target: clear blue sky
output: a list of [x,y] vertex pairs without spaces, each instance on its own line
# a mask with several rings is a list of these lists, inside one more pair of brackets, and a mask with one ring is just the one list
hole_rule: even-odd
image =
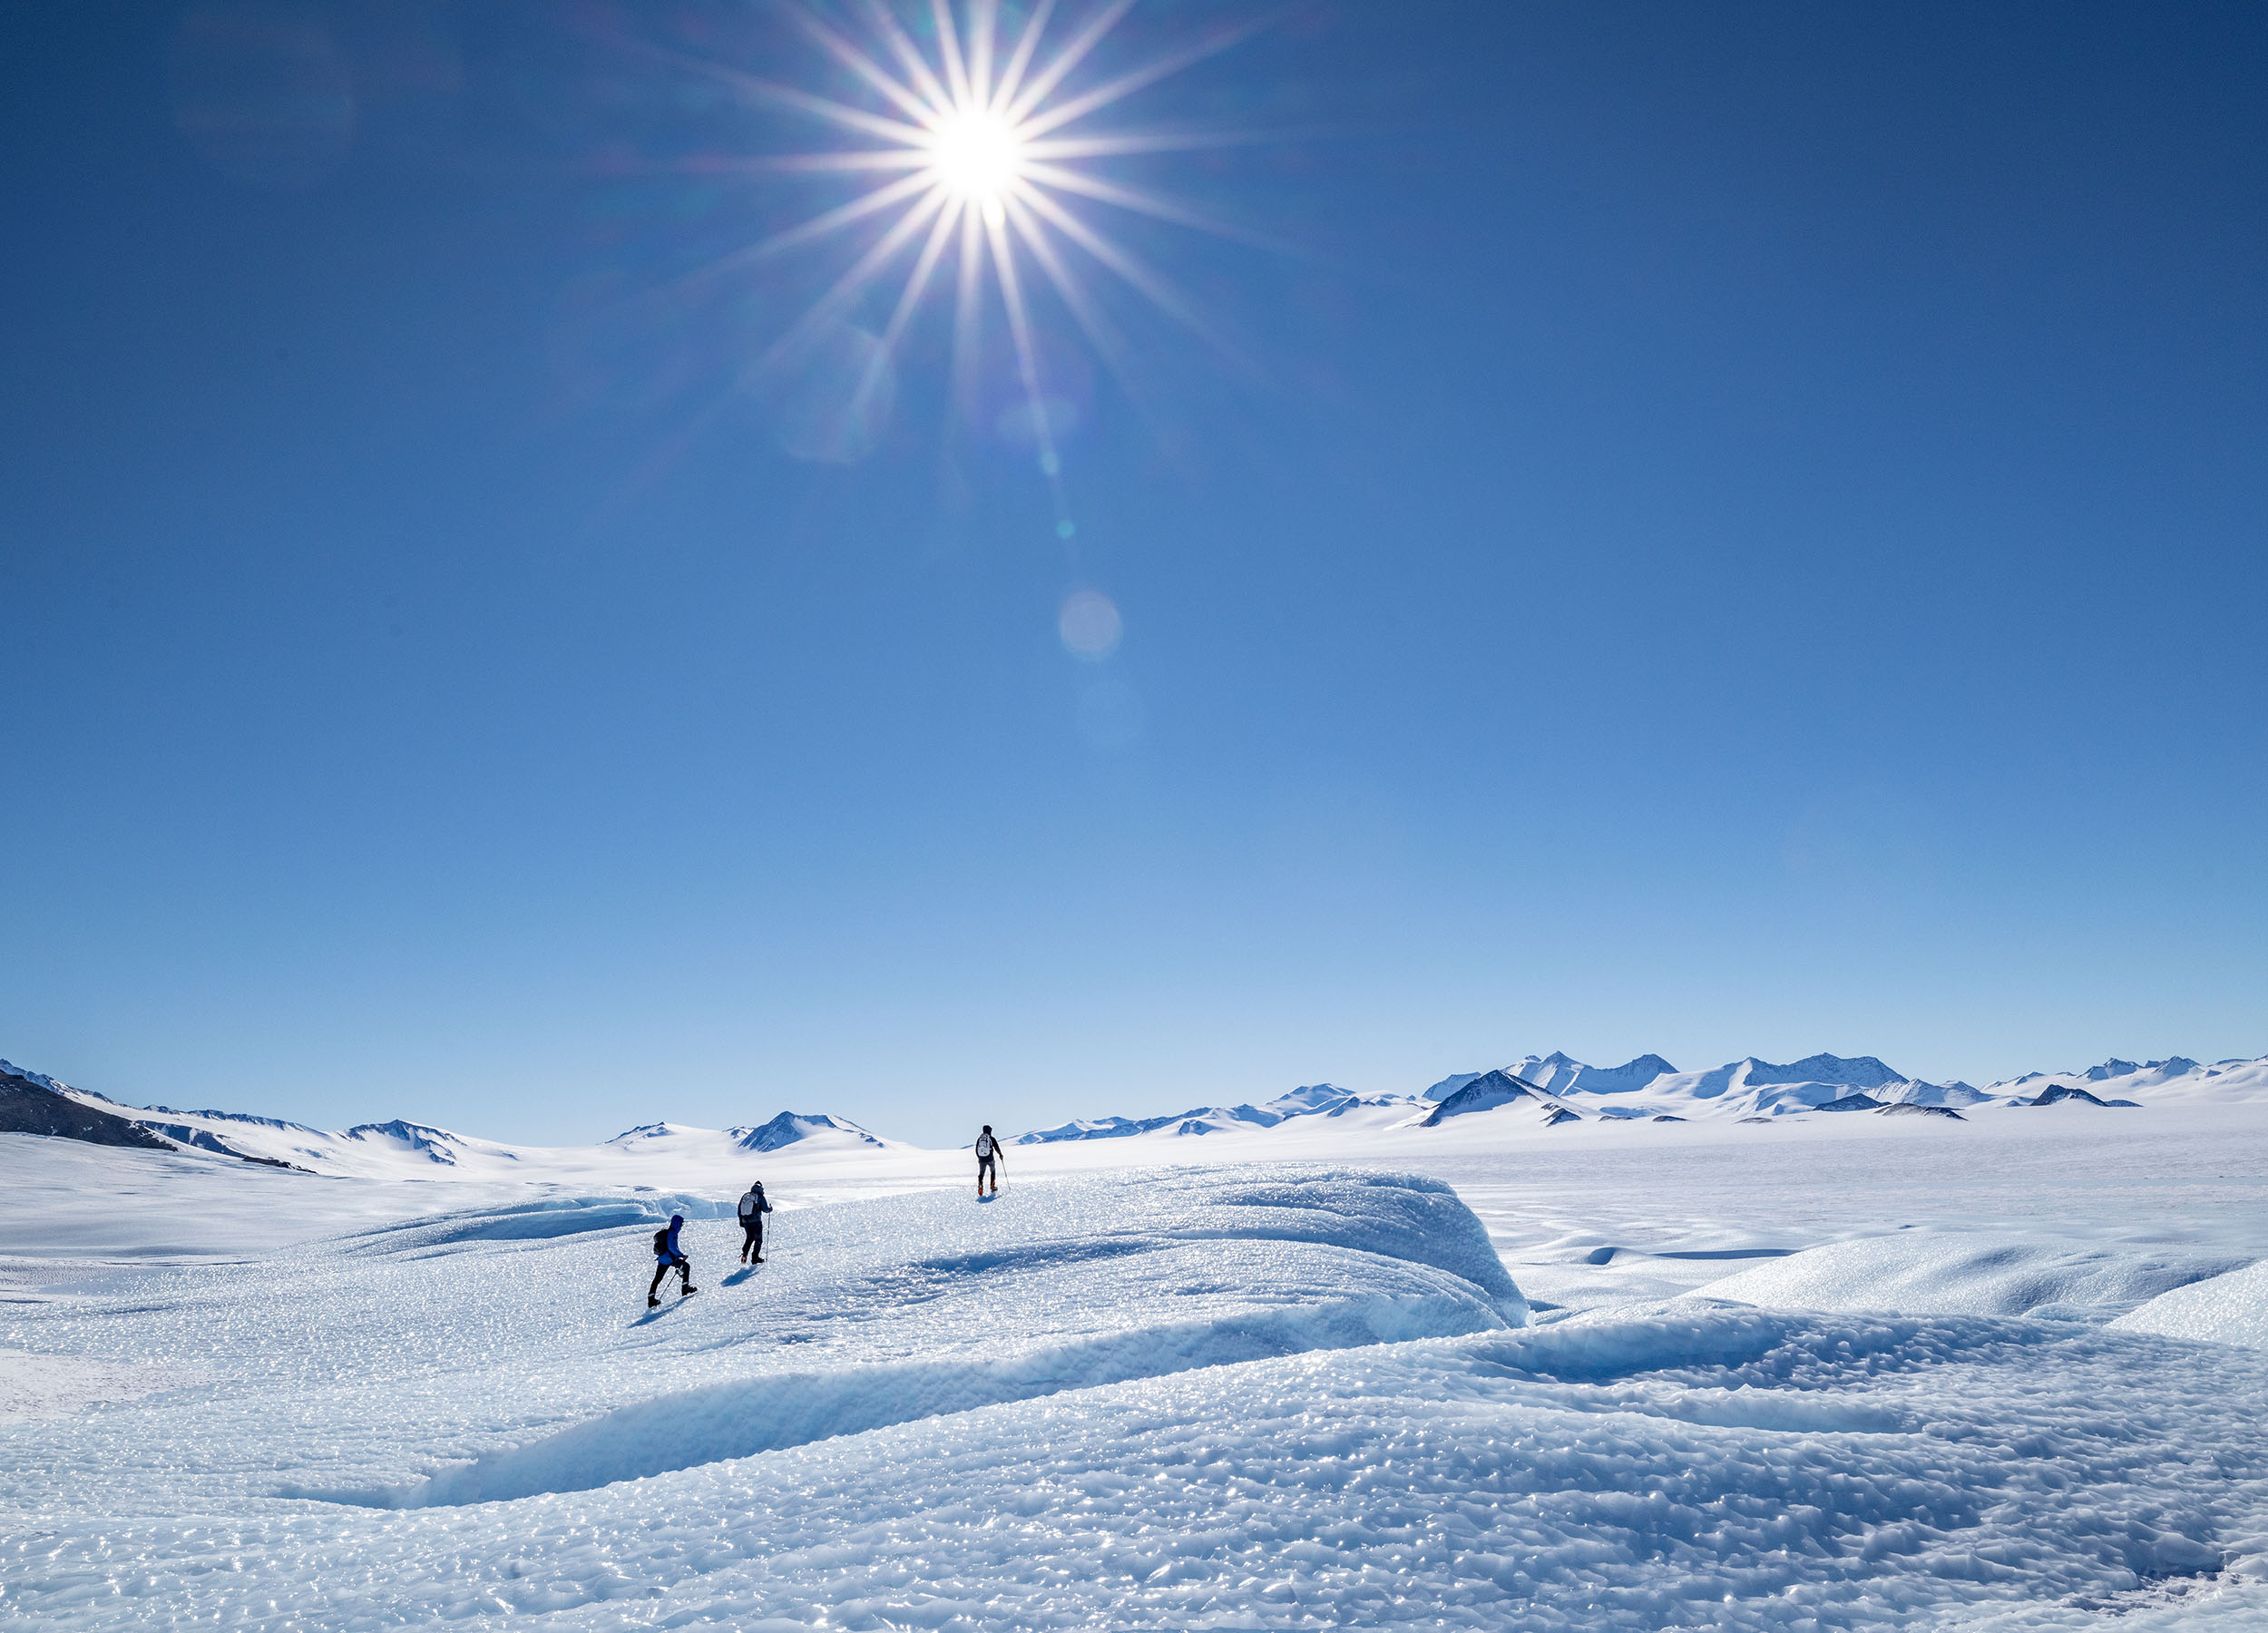
[[[5,323],[1,326],[0,1054],[120,1097],[339,1122],[400,1114],[512,1140],[587,1140],[658,1117],[714,1125],[828,1109],[913,1139],[1269,1095],[1314,1080],[1392,1090],[1556,1047],[1596,1061],[1874,1051],[1911,1074],[1983,1078],[2125,1055],[2268,1051],[2268,14],[2252,5],[1325,4],[1126,103],[1124,122],[1194,121],[1288,140],[1116,166],[1295,248],[1286,255],[1100,210],[1245,348],[1239,375],[1167,316],[1124,298],[1148,417],[1042,306],[1040,347],[1079,415],[1061,448],[1073,546],[1013,426],[953,416],[941,306],[909,337],[890,421],[854,463],[805,459],[776,399],[734,389],[741,361],[801,310],[825,262],[780,257],[657,318],[631,298],[815,208],[808,183],[686,170],[809,138],[629,38],[818,87],[840,81],[758,7],[632,7],[618,36],[562,27],[562,5],[363,0],[236,12],[85,0],[0,17]],[[1095,68],[1142,61],[1222,8],[1141,5]],[[1082,587],[1111,598],[1125,633],[1100,662],[1066,650],[1057,611]]]

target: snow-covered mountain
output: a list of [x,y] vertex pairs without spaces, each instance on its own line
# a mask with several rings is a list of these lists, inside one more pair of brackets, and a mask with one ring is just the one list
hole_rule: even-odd
[[665,1122],[639,1126],[611,1138],[599,1149],[616,1149],[642,1159],[731,1165],[753,1156],[767,1156],[791,1149],[799,1157],[910,1149],[902,1142],[884,1139],[846,1118],[832,1114],[782,1112],[762,1125],[739,1125],[720,1130]]
[[2234,1058],[2203,1063],[2180,1056],[2138,1063],[2116,1059],[2077,1071],[2030,1074],[1988,1085],[1988,1091],[2011,1101],[2035,1100],[2051,1089],[2077,1089],[2103,1100],[2126,1100],[2142,1106],[2208,1106],[2268,1100],[2268,1056],[2253,1059]]
[[1474,1077],[1440,1100],[1416,1125],[1424,1128],[1437,1128],[1452,1119],[1519,1104],[1527,1110],[1540,1110],[1547,1126],[1578,1119],[1580,1115],[1559,1102],[1559,1098],[1536,1082],[1498,1069]]
[[[1965,1082],[1912,1080],[1877,1057],[1817,1054],[1783,1064],[1752,1056],[1706,1070],[1683,1072],[1654,1053],[1605,1069],[1556,1053],[1523,1056],[1506,1068],[1450,1074],[1419,1093],[1363,1094],[1328,1082],[1302,1086],[1265,1102],[1202,1106],[1164,1116],[1084,1118],[1013,1137],[1012,1145],[1124,1139],[1148,1144],[1208,1136],[1295,1136],[1303,1131],[1403,1130],[1615,1121],[1760,1120],[1868,1112],[1956,1120],[2013,1110],[2079,1117],[2105,1110],[2268,1100],[2268,1056],[2203,1063],[2179,1055],[2139,1062],[2116,1058],[2073,1071],[2027,1074],[1977,1089]],[[329,1131],[283,1120],[221,1110],[129,1106],[0,1061],[0,1083],[10,1098],[0,1129],[161,1148],[311,1174],[379,1178],[454,1178],[679,1185],[719,1170],[740,1171],[754,1159],[823,1161],[909,1149],[835,1114],[782,1112],[767,1122],[715,1130],[663,1121],[637,1127],[593,1147],[512,1146],[401,1119]],[[51,1099],[89,1115],[60,1116]]]
[[1601,1094],[1635,1092],[1662,1078],[1676,1074],[1676,1068],[1657,1054],[1646,1053],[1618,1067],[1604,1068],[1583,1064],[1557,1051],[1549,1056],[1528,1055],[1504,1070],[1512,1075],[1557,1095],[1577,1090]]
[[[1644,1056],[1621,1067],[1600,1069],[1556,1054],[1525,1057],[1503,1071],[1579,1114],[1626,1119],[1663,1116],[1759,1118],[1910,1107],[1950,1110],[1991,1107],[2032,1108],[2053,1106],[2138,1107],[2268,1099],[2268,1058],[2222,1061],[2210,1066],[2179,1056],[2141,1063],[2116,1059],[2073,1072],[2028,1074],[1979,1089],[1960,1081],[1933,1082],[1908,1077],[1876,1057],[1818,1054],[1782,1065],[1752,1057],[1704,1071],[1679,1072],[1658,1056]],[[1470,1086],[1480,1074],[1459,1074],[1444,1082]]]
[[5,1061],[0,1061],[0,1132],[67,1139],[92,1144],[166,1150],[166,1143],[135,1123],[80,1102],[60,1092],[44,1074],[19,1072]]
[[1407,1113],[1419,1111],[1425,1102],[1418,1096],[1391,1094],[1365,1096],[1325,1083],[1300,1087],[1263,1104],[1202,1107],[1177,1113],[1138,1120],[1116,1116],[1073,1121],[1015,1137],[1010,1143],[1023,1145],[1156,1136],[1173,1138],[1272,1129],[1303,1118],[1344,1118],[1351,1113],[1384,1110]]
[[1020,1136],[1015,1144],[1130,1138],[1154,1139],[1302,1127],[1295,1119],[1364,1112],[1381,1127],[1441,1129],[1473,1115],[1540,1120],[1548,1127],[1590,1120],[1677,1122],[1870,1112],[1958,1120],[1976,1108],[2117,1108],[2268,1099],[2268,1058],[2224,1061],[2207,1066],[2180,1056],[2142,1063],[2116,1060],[2070,1073],[2034,1073],[1980,1089],[1961,1081],[1931,1081],[1909,1077],[1877,1057],[1818,1054],[1784,1064],[1750,1057],[1706,1070],[1681,1072],[1660,1055],[1646,1054],[1618,1066],[1600,1068],[1556,1052],[1525,1056],[1501,1069],[1449,1074],[1416,1094],[1363,1096],[1328,1083],[1303,1088],[1263,1104],[1205,1108],[1143,1120],[1117,1116],[1080,1120]]
[[886,1142],[848,1120],[826,1114],[782,1112],[759,1128],[728,1129],[738,1149],[757,1153],[767,1153],[799,1145],[834,1149],[885,1147]]
[[[328,1131],[283,1120],[216,1110],[185,1110],[165,1106],[134,1107],[0,1061],[0,1081],[22,1085],[22,1091],[92,1114],[91,1129],[130,1130],[126,1139],[100,1135],[106,1143],[137,1143],[318,1175],[375,1178],[551,1179],[559,1178],[630,1183],[746,1165],[748,1159],[791,1150],[799,1158],[903,1149],[836,1115],[783,1112],[767,1122],[718,1130],[664,1122],[634,1128],[596,1146],[557,1148],[506,1144],[400,1119]],[[99,1138],[73,1131],[70,1139]]]

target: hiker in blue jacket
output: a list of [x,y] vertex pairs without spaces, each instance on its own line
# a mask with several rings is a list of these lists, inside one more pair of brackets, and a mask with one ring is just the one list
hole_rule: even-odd
[[660,1302],[658,1296],[659,1288],[664,1277],[672,1267],[678,1270],[681,1278],[680,1298],[699,1290],[690,1282],[689,1258],[679,1248],[679,1235],[684,1222],[683,1215],[673,1215],[666,1230],[655,1233],[655,1247],[657,1265],[649,1290],[649,1308],[658,1307]]

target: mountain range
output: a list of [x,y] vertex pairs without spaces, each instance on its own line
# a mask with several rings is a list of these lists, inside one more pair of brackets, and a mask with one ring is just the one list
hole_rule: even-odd
[[[1682,1071],[1656,1053],[1603,1069],[1557,1052],[1525,1056],[1502,1068],[1452,1074],[1415,1093],[1364,1094],[1327,1083],[1302,1086],[1265,1102],[1198,1107],[1166,1116],[1085,1118],[1012,1137],[1012,1146],[1104,1140],[1154,1141],[1314,1129],[1438,1129],[1469,1117],[1526,1119],[1548,1127],[1594,1121],[1769,1121],[1786,1117],[1860,1113],[1959,1120],[1989,1109],[2134,1108],[2268,1100],[2268,1057],[2204,1063],[2180,1056],[2139,1062],[2115,1058],[2076,1072],[2030,1073],[1983,1086],[1910,1079],[1876,1057],[1817,1054],[1783,1065],[1751,1057],[1702,1071]],[[620,1180],[695,1166],[730,1165],[793,1149],[800,1158],[909,1150],[836,1114],[781,1112],[765,1123],[713,1130],[664,1122],[638,1126],[592,1148],[515,1147],[400,1119],[332,1130],[248,1113],[129,1106],[0,1060],[0,1130],[159,1150],[183,1150],[320,1175],[378,1178],[435,1177],[436,1169],[466,1178],[505,1178],[570,1168],[592,1178]]]
[[[263,1166],[332,1177],[432,1178],[437,1169],[464,1178],[548,1177],[561,1166],[558,1149],[487,1140],[401,1119],[328,1131],[279,1119],[218,1110],[182,1110],[165,1106],[132,1107],[0,1060],[0,1131],[48,1134],[105,1144],[196,1151]],[[714,1130],[663,1122],[637,1127],[578,1153],[577,1168],[592,1178],[632,1181],[652,1171],[731,1163],[798,1146],[807,1154],[905,1149],[836,1114],[782,1112],[766,1123]]]
[[2068,1104],[2107,1108],[2268,1098],[2268,1058],[2223,1061],[2208,1066],[2180,1056],[2140,1063],[2115,1059],[2073,1073],[2033,1073],[1978,1088],[1959,1081],[1937,1082],[1910,1078],[1876,1057],[1817,1054],[1783,1064],[1751,1057],[1702,1071],[1682,1071],[1658,1054],[1645,1054],[1618,1066],[1598,1067],[1556,1053],[1523,1057],[1502,1068],[1451,1074],[1415,1094],[1364,1095],[1327,1083],[1304,1087],[1261,1104],[1200,1107],[1167,1116],[1080,1120],[1019,1136],[1013,1144],[1121,1139],[1165,1139],[1282,1129],[1300,1119],[1354,1117],[1375,1128],[1440,1128],[1460,1117],[1495,1112],[1535,1117],[1552,1126],[1589,1120],[1672,1121],[1708,1120],[1760,1120],[1815,1113],[1869,1112],[1959,1119],[1972,1108]]

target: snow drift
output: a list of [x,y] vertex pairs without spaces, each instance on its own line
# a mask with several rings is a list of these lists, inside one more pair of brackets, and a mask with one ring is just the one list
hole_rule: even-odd
[[2116,1329],[2268,1351],[2268,1261],[2262,1261],[2212,1279],[2178,1286],[2161,1294],[2110,1324]]
[[1880,1310],[1918,1314],[2035,1315],[2106,1321],[2172,1290],[2224,1275],[2248,1261],[2209,1254],[2101,1248],[1979,1232],[1912,1231],[1825,1245],[1740,1271],[1703,1289],[1713,1297],[1779,1307],[1842,1311]]

